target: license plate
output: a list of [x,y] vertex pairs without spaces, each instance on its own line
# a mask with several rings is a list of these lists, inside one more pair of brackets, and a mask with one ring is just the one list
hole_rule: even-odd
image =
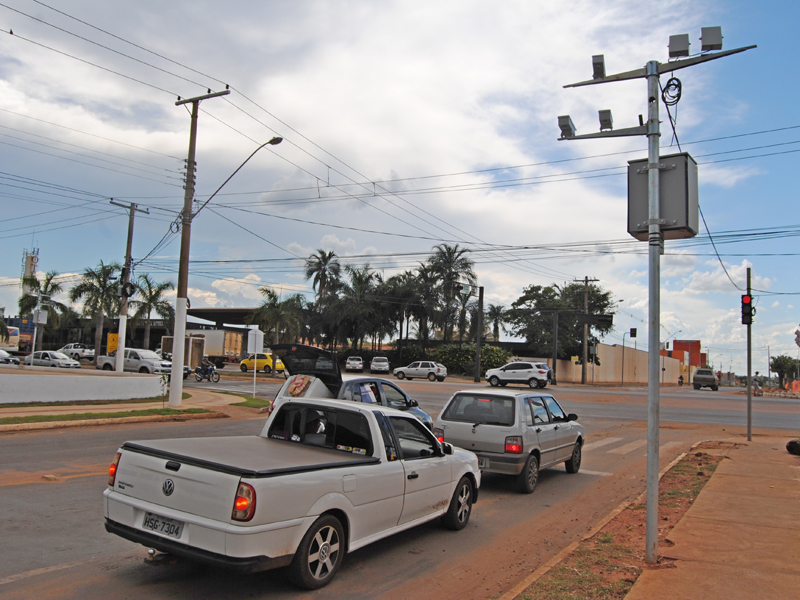
[[480,457],[478,459],[479,467],[480,469],[484,469],[489,467],[489,459]]
[[143,528],[173,538],[180,538],[184,526],[184,522],[160,516],[152,513],[146,512],[142,524]]

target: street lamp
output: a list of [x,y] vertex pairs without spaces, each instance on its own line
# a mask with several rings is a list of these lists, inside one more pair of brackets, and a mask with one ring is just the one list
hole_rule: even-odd
[[[663,64],[653,59],[643,67],[630,71],[605,76],[605,66],[601,54],[593,57],[593,79],[563,86],[574,87],[636,79],[647,79],[647,93],[648,117],[646,124],[640,115],[640,126],[614,130],[604,129],[598,132],[577,136],[571,118],[567,115],[558,116],[558,123],[562,140],[586,139],[645,135],[648,139],[648,164],[639,171],[647,174],[647,215],[643,240],[648,241],[649,247],[648,386],[648,423],[646,515],[646,561],[650,564],[657,563],[658,521],[659,423],[660,419],[659,363],[658,358],[660,319],[660,256],[664,247],[664,233],[661,226],[667,222],[662,217],[660,202],[660,170],[673,167],[661,163],[659,143],[660,135],[659,107],[660,89],[660,75],[757,47],[752,46],[725,51],[688,56],[688,35],[670,38],[670,57],[683,57]],[[721,27],[702,28],[702,50],[721,50],[722,43]]]

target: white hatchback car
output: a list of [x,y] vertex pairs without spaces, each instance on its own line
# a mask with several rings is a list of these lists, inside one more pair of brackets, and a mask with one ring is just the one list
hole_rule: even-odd
[[487,370],[485,377],[488,382],[494,387],[500,385],[504,386],[510,383],[517,384],[526,384],[533,388],[545,388],[551,377],[549,367],[543,363],[537,363],[525,361],[516,361],[505,365],[499,368]]
[[363,372],[364,365],[362,357],[352,356],[346,359],[345,368],[346,371],[354,371]]
[[390,371],[390,364],[387,357],[374,357],[370,364],[370,373],[382,372],[388,374]]
[[481,471],[516,476],[518,488],[524,493],[532,493],[537,485],[539,469],[565,463],[567,473],[576,473],[580,468],[585,437],[584,429],[577,421],[577,415],[565,413],[553,396],[539,392],[476,389],[457,392],[448,402],[434,423],[434,434],[438,439],[473,452],[478,456]]

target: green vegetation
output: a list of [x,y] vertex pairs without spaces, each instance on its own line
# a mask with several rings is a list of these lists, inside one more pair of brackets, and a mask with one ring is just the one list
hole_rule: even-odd
[[105,419],[117,419],[129,417],[162,416],[178,416],[204,413],[211,414],[214,412],[205,409],[195,408],[180,410],[165,408],[160,409],[149,409],[118,412],[84,413],[78,413],[58,415],[33,415],[13,417],[4,417],[0,418],[0,425],[6,425],[26,423],[58,422],[59,421],[75,421]]
[[240,397],[244,399],[244,401],[230,404],[233,406],[239,406],[260,409],[271,405],[272,401],[268,399],[255,397],[249,395],[239,394],[232,392],[222,391],[216,393],[221,393]]
[[[60,406],[78,406],[107,405],[133,404],[163,402],[168,402],[169,399],[168,394],[151,398],[144,398],[117,400],[90,400],[59,402],[42,402],[14,403],[0,404],[0,410],[7,408],[22,408],[37,407]],[[191,394],[183,392],[182,398],[184,400],[191,398]]]

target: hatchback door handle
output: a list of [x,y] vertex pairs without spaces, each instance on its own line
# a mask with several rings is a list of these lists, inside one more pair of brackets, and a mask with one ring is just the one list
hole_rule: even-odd
[[408,478],[409,480],[418,478],[420,476],[415,472],[413,472],[407,476],[407,480]]

